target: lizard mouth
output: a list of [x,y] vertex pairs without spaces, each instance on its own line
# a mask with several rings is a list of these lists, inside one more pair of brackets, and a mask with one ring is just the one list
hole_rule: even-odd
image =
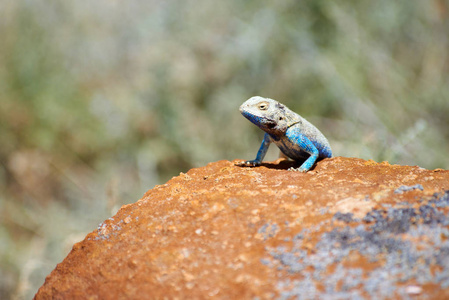
[[277,125],[277,124],[274,120],[266,118],[266,117],[258,115],[253,114],[246,110],[242,105],[240,108],[240,112],[241,112],[243,116],[253,123],[261,128],[265,128],[269,130],[270,130],[274,129]]

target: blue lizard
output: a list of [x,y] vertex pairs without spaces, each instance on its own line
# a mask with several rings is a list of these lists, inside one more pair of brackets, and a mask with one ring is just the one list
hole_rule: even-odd
[[290,168],[292,170],[303,172],[309,171],[318,159],[332,157],[332,151],[328,141],[324,135],[313,125],[302,117],[289,109],[284,105],[272,99],[255,96],[243,103],[240,107],[240,111],[242,115],[266,132],[259,150],[255,159],[238,164],[245,166],[255,166],[260,165],[267,151],[269,146],[272,142],[276,144],[284,155],[296,161],[305,161],[298,169]]

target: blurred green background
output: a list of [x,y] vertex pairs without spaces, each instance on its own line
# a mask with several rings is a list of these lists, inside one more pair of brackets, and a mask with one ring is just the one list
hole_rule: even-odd
[[[30,299],[56,264],[66,256],[74,243],[80,241],[101,222],[114,214],[121,205],[137,201],[144,192],[178,174],[217,160],[253,159],[260,144],[263,133],[240,115],[237,107],[250,96],[259,95],[276,99],[310,120],[329,138],[335,155],[358,157],[397,164],[418,165],[425,168],[449,168],[449,3],[443,0],[354,1],[242,1],[238,0],[216,1],[71,0],[2,0],[0,7],[0,299]],[[278,152],[273,145],[267,160],[275,159]]]

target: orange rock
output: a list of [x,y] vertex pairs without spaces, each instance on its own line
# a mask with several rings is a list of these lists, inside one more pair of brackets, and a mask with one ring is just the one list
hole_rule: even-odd
[[[74,245],[68,256],[53,270],[37,293],[34,299],[177,299],[221,298],[242,299],[285,297],[321,298],[329,293],[335,296],[361,295],[376,298],[402,296],[419,292],[431,298],[448,297],[449,281],[440,278],[449,273],[444,243],[449,237],[437,239],[448,232],[445,223],[449,209],[440,198],[432,198],[432,194],[449,190],[449,171],[439,169],[431,171],[416,167],[393,165],[353,158],[337,157],[320,161],[312,172],[304,173],[286,171],[294,163],[283,159],[254,168],[239,167],[228,161],[221,161],[188,171],[149,191],[136,203],[122,207],[116,215],[102,223],[81,242]],[[398,194],[393,191],[403,185],[410,186],[421,184],[425,191],[413,190]],[[428,244],[434,251],[428,253],[413,250],[415,241]],[[413,266],[407,267],[408,259],[403,256],[407,249]],[[441,276],[433,275],[436,266]],[[428,240],[419,239],[420,234],[426,235]],[[436,255],[426,261],[425,255]],[[425,204],[431,199],[433,206]],[[422,278],[425,270],[430,273]],[[394,265],[388,265],[395,258]]]

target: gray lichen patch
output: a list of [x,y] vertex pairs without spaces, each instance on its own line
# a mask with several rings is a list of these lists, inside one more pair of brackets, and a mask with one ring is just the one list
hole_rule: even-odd
[[[318,227],[314,233],[320,235],[313,251],[305,250],[304,241],[314,232],[306,229],[299,233],[293,233],[292,243],[287,246],[279,246],[274,249],[267,249],[270,258],[264,260],[264,265],[286,271],[284,276],[280,278],[277,286],[281,299],[288,299],[292,298],[307,299],[317,298],[322,299],[360,299],[366,296],[377,299],[389,298],[395,295],[402,298],[410,295],[410,283],[417,290],[423,291],[421,285],[434,284],[449,289],[449,219],[447,207],[449,207],[449,190],[441,195],[435,195],[431,200],[419,202],[419,206],[401,202],[401,208],[372,209],[361,221],[346,213],[336,213],[333,219],[345,222],[346,226],[323,232]],[[350,267],[354,257],[364,261],[371,267]]]

